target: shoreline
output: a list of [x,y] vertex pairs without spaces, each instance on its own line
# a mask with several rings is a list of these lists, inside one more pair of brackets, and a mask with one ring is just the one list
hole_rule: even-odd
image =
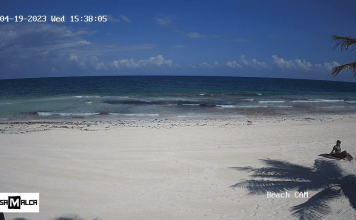
[[251,125],[255,123],[261,123],[265,122],[270,123],[277,123],[283,121],[303,121],[328,122],[336,120],[343,120],[347,118],[352,119],[356,118],[356,114],[343,114],[312,114],[298,115],[266,116],[254,115],[256,116],[237,115],[233,117],[229,116],[219,116],[211,118],[203,117],[189,117],[151,118],[146,117],[142,118],[118,119],[114,120],[104,119],[79,120],[75,119],[61,119],[55,120],[51,119],[45,120],[31,120],[9,121],[0,121],[0,133],[16,133],[40,131],[45,131],[55,129],[77,129],[85,131],[108,130],[118,128],[131,127],[154,128],[158,129],[163,128],[167,129],[175,127],[183,127],[188,126],[197,127],[201,126],[220,127],[228,127],[246,125]]

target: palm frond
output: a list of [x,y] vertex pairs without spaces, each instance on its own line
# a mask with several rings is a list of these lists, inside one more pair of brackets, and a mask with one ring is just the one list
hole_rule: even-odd
[[232,188],[246,188],[249,192],[249,194],[265,194],[268,192],[278,193],[283,192],[287,190],[291,190],[296,189],[294,190],[299,190],[302,186],[310,184],[309,182],[297,182],[292,180],[290,181],[279,181],[259,180],[245,180],[245,181],[229,186]]
[[349,200],[351,206],[356,210],[356,193],[355,189],[356,183],[356,175],[350,174],[352,175],[345,176],[341,181],[341,188],[343,192],[343,193]]
[[338,73],[345,69],[351,71],[355,72],[354,73],[354,77],[356,74],[356,62],[350,62],[352,63],[348,63],[332,68],[332,72],[331,77],[335,77]]
[[323,217],[331,212],[330,209],[329,205],[327,203],[334,199],[335,199],[341,196],[341,191],[340,189],[338,190],[330,187],[321,191],[309,199],[305,202],[299,205],[292,207],[291,210],[293,212],[292,215],[296,217],[299,217],[299,219],[316,219],[323,218]]
[[[326,176],[323,176],[324,179],[328,177],[335,179],[336,178],[342,178],[343,176],[343,172],[341,168],[334,163],[330,161],[326,161],[321,159],[317,159],[314,163],[314,166],[313,166],[316,171],[320,171],[317,173],[322,173]],[[326,171],[328,172],[325,172]]]
[[356,210],[356,194],[355,190],[356,180],[356,175],[351,175],[345,176],[340,168],[333,162],[321,160],[315,160],[314,166],[311,168],[283,161],[266,159],[268,160],[261,160],[269,166],[263,168],[241,167],[230,167],[239,171],[252,172],[252,178],[264,178],[260,180],[245,180],[230,186],[232,188],[243,188],[248,190],[250,194],[259,194],[278,193],[283,193],[291,190],[295,190],[299,192],[305,192],[318,190],[322,190],[310,198],[305,202],[290,209],[292,215],[301,219],[315,219],[322,218],[331,212],[331,209],[328,203],[333,200],[343,195],[348,198],[351,205]]
[[336,47],[340,46],[342,51],[343,49],[347,50],[351,46],[353,46],[354,47],[350,50],[352,51],[356,49],[356,39],[354,38],[349,37],[345,37],[333,35],[332,38],[332,40],[337,41],[334,46],[334,48],[338,48]]

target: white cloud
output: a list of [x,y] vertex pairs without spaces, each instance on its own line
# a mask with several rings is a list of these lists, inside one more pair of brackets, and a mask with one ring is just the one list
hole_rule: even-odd
[[272,55],[273,61],[273,65],[277,66],[278,68],[285,69],[294,70],[298,70],[311,71],[309,70],[329,71],[334,67],[339,65],[338,63],[334,61],[330,63],[326,62],[325,61],[324,65],[320,64],[313,64],[304,60],[299,59],[289,60],[288,61],[278,57],[277,55]]
[[138,61],[138,64],[141,66],[162,66],[166,65],[168,66],[172,66],[172,60],[165,60],[163,56],[161,55],[160,55],[156,57],[150,57],[150,58],[146,60],[142,60]]
[[75,64],[76,64],[82,68],[86,69],[87,67],[87,58],[81,56],[77,54],[71,54],[68,59],[70,61]]
[[73,29],[64,25],[38,24],[22,24],[12,24],[0,25],[0,60],[6,60],[10,61],[2,66],[2,71],[7,78],[28,76],[24,73],[30,69],[33,73],[31,77],[42,76],[53,73],[63,73],[62,70],[68,70],[74,64],[84,67],[85,63],[80,57],[86,50],[86,54],[92,53],[96,50],[87,50],[87,48],[95,46],[90,42],[82,38],[95,32],[89,32],[85,29]]
[[238,68],[249,67],[260,70],[261,69],[267,69],[270,67],[264,62],[259,62],[255,59],[252,59],[252,61],[249,61],[245,59],[245,55],[241,55],[240,57],[240,61],[239,62],[235,61],[227,61],[226,66],[233,68]]
[[112,63],[113,66],[117,68],[123,68],[121,67],[131,68],[135,68],[139,67],[138,64],[135,63],[134,59],[129,59],[131,60],[126,59],[123,59],[119,60],[114,60]]
[[312,65],[311,63],[304,60],[303,61],[299,59],[291,60],[288,61],[283,59],[284,58],[278,58],[278,56],[274,55],[272,55],[273,60],[273,64],[274,64],[283,69],[285,68],[288,69],[296,69],[311,70],[309,69],[313,66]]
[[242,68],[242,66],[235,61],[227,61],[226,65],[229,67],[234,68]]
[[256,69],[265,69],[269,68],[267,64],[264,62],[259,62],[255,59],[252,59],[252,61],[248,61],[245,59],[245,55],[241,55],[241,60],[242,64],[243,64],[247,66],[249,66]]
[[40,58],[39,55],[48,55],[49,52],[56,50],[61,50],[62,53],[68,50],[77,49],[92,45],[89,41],[82,39],[82,36],[93,34],[93,32],[89,33],[88,31],[84,30],[73,31],[69,27],[63,26],[43,24],[33,24],[29,25],[15,24],[17,25],[9,24],[0,27],[0,45],[2,45],[2,49],[0,52],[0,56],[14,56],[15,59],[19,53],[23,59],[28,55],[33,58]]
[[186,37],[194,39],[195,38],[219,38],[224,36],[220,35],[203,35],[198,32],[190,32],[192,33],[188,33],[187,32]]
[[156,21],[156,23],[162,26],[169,26],[171,23],[171,16],[167,16],[163,18],[161,18],[155,17]]
[[51,67],[50,70],[51,72],[55,72],[55,73],[59,71],[55,68],[53,67]]
[[95,56],[87,57],[79,56],[75,54],[72,54],[69,58],[69,60],[75,63],[80,67],[84,69],[90,67],[94,68],[96,70],[111,70],[127,68],[132,69],[142,68],[157,67],[173,67],[173,61],[171,60],[167,60],[161,55],[156,56],[158,57],[151,57],[145,60],[140,60],[136,61],[133,59],[127,59],[115,60],[108,62],[99,61],[99,59]]
[[126,22],[130,23],[132,21],[126,17],[127,16],[121,15],[121,19]]
[[328,61],[323,64],[313,64],[304,60],[298,59],[288,61],[275,55],[272,56],[273,60],[272,64],[268,64],[264,62],[257,61],[257,59],[247,60],[245,55],[241,55],[239,61],[228,61],[224,63],[220,64],[216,61],[211,64],[204,62],[199,64],[200,67],[205,68],[222,68],[226,67],[234,69],[245,69],[252,68],[258,70],[291,70],[308,71],[323,72],[330,71],[334,67],[340,65],[340,64],[334,61],[329,63]]
[[135,61],[134,59],[127,59],[115,60],[111,62],[111,66],[117,68],[133,68],[152,67],[167,67],[165,66],[172,67],[173,63],[173,61],[171,60],[167,60],[161,55],[156,56],[158,57],[150,57],[149,59],[145,60],[140,60],[136,62]]
[[85,40],[82,40],[77,43],[88,44],[92,44],[90,42]]
[[[84,39],[85,35],[93,34],[93,32],[89,32],[85,29],[72,29],[71,27],[45,24],[33,24],[29,25],[17,24],[9,24],[7,25],[0,25],[0,60],[9,60],[9,62],[1,64],[1,71],[6,73],[2,75],[9,78],[14,77],[19,77],[29,69],[38,75],[45,76],[53,74],[64,75],[70,72],[84,71],[88,73],[92,71],[103,70],[113,71],[115,66],[142,67],[168,67],[175,66],[171,60],[164,59],[162,55],[144,60],[135,61],[127,60],[117,60],[120,62],[114,62],[112,56],[122,51],[145,50],[155,49],[158,45],[148,44],[126,45],[114,44],[94,43]],[[16,76],[12,73],[19,73]]]
[[202,66],[200,67],[207,68],[211,68],[213,67],[209,64],[205,62],[198,65]]
[[70,60],[77,61],[78,59],[79,58],[75,55],[71,55],[69,58]]
[[110,15],[107,15],[107,20],[111,22],[115,22],[113,23],[117,22],[120,22],[120,19],[115,18]]
[[200,33],[196,32],[192,33],[188,33],[186,36],[189,38],[199,38],[203,37]]
[[255,59],[253,59],[251,63],[250,61],[250,65],[255,68],[260,69],[267,69],[268,67],[268,65],[264,62],[259,62]]
[[273,64],[274,64],[281,68],[296,68],[296,66],[293,62],[292,60],[288,61],[286,61],[282,58],[278,58],[277,55],[272,55],[273,60]]
[[305,69],[306,70],[311,70],[309,69],[313,66],[312,65],[311,63],[304,60],[302,62],[300,59],[296,59],[295,61],[297,65],[301,68]]
[[[328,70],[331,71],[333,67],[337,66],[341,65],[340,64],[334,61],[330,63],[326,62],[324,63],[323,67]],[[319,65],[321,66],[320,63]]]
[[110,15],[107,15],[107,20],[111,22],[117,23],[118,22],[124,21],[130,23],[131,21],[130,19],[123,15],[120,16],[121,19],[121,21],[119,18],[116,18]]

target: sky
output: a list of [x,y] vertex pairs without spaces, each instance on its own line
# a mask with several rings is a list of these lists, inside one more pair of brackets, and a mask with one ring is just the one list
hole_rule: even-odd
[[[332,67],[356,60],[356,51],[342,51],[334,46],[335,42],[330,39],[332,35],[356,37],[356,0],[308,0],[291,1],[287,0],[211,1],[154,1],[105,1],[23,1],[1,0],[0,5],[0,22],[2,15],[4,20],[0,25],[0,79],[82,76],[161,75],[263,77],[347,81],[354,82],[353,72],[344,71],[334,78],[330,78]],[[42,22],[30,22],[26,20],[15,22],[16,15],[19,21],[21,15],[26,18],[36,15]],[[51,22],[51,16],[64,17],[64,22]],[[91,16],[97,19],[90,22],[85,22],[85,16]],[[77,16],[80,22],[72,22],[71,16]],[[6,20],[7,16],[14,20]]]

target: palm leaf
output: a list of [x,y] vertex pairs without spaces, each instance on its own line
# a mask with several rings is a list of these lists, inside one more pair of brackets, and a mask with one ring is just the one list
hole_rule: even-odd
[[341,188],[343,192],[343,193],[349,200],[351,206],[356,210],[356,193],[355,189],[356,183],[356,175],[355,175],[352,174],[345,177],[340,181],[341,183]]
[[356,175],[352,175],[344,176],[342,170],[333,162],[321,160],[316,160],[312,168],[302,166],[283,161],[266,159],[268,160],[261,160],[269,166],[267,167],[260,168],[244,167],[230,167],[234,169],[247,172],[252,172],[252,177],[263,178],[262,180],[244,180],[229,187],[234,188],[244,188],[248,190],[250,194],[265,194],[269,192],[274,193],[283,193],[287,191],[294,190],[301,192],[307,192],[310,190],[321,190],[305,202],[290,209],[292,215],[300,219],[315,219],[322,218],[331,212],[331,207],[327,204],[331,201],[343,195],[348,199],[353,209],[356,209],[356,194],[355,190],[356,180]]
[[340,189],[338,190],[330,187],[323,190],[318,193],[309,199],[305,202],[299,205],[292,207],[291,210],[293,212],[292,215],[296,217],[299,217],[299,219],[314,219],[323,218],[323,217],[331,212],[329,205],[327,203],[334,199],[335,199],[341,196],[340,192],[342,191]]
[[352,63],[348,63],[332,68],[332,72],[331,77],[335,77],[340,71],[344,70],[344,69],[353,71],[354,73],[354,77],[356,74],[356,62],[350,62]]
[[232,188],[246,188],[249,192],[249,194],[265,194],[269,192],[278,193],[283,192],[287,190],[292,190],[294,189],[299,191],[299,187],[310,184],[309,182],[299,182],[291,180],[292,181],[279,181],[259,180],[245,180],[245,181],[229,186]]
[[[349,37],[345,37],[333,35],[332,38],[332,40],[336,41],[334,48],[340,46],[341,50],[346,49],[344,50],[348,50],[350,46],[351,47],[352,47],[351,51],[355,50],[356,48],[356,39],[354,38]],[[356,62],[353,62],[345,64],[332,68],[332,72],[331,77],[335,77],[340,71],[344,70],[344,69],[353,71],[354,72],[354,76],[356,76]]]
[[333,35],[332,38],[332,40],[337,41],[335,44],[334,48],[340,46],[342,51],[342,49],[348,50],[349,47],[352,46],[354,47],[350,50],[352,51],[356,49],[356,39],[354,38],[349,37],[345,37]]

